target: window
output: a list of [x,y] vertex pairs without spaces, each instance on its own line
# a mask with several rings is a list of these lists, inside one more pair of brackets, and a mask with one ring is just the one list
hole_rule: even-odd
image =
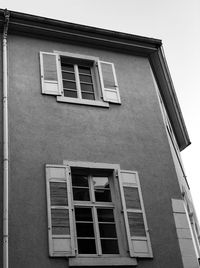
[[76,98],[84,99],[95,100],[94,82],[93,81],[92,68],[93,67],[88,64],[84,63],[77,64],[69,64],[66,58],[61,58],[62,83],[63,85],[63,94],[65,97]]
[[73,200],[74,208],[75,212],[74,219],[76,228],[77,246],[78,254],[98,254],[99,256],[103,254],[117,254],[119,253],[115,219],[115,214],[114,210],[115,208],[112,196],[115,193],[112,193],[112,183],[109,176],[103,176],[100,174],[91,173],[87,174],[83,169],[82,172],[72,170],[72,178]]
[[100,61],[98,58],[84,55],[57,52],[53,53],[45,52],[40,52],[41,77],[42,87],[42,94],[57,95],[57,101],[72,103],[109,107],[109,103],[121,103],[114,64],[109,62]]
[[110,259],[110,265],[135,265],[136,261],[135,257],[152,257],[152,253],[149,235],[147,229],[147,225],[137,173],[132,171],[124,171],[120,170],[119,165],[95,163],[76,162],[64,161],[64,165],[46,165],[47,199],[49,229],[49,250],[50,256],[58,257],[56,256],[74,257],[68,259],[71,265],[80,265],[80,261],[85,265],[91,264],[91,257],[99,265],[108,264]]

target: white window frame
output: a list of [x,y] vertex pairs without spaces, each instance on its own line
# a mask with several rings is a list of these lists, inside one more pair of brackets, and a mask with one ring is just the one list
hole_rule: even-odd
[[[59,65],[60,80],[61,82],[62,92],[61,96],[57,96],[57,101],[60,102],[72,103],[85,105],[96,106],[102,107],[109,108],[109,103],[103,101],[102,92],[100,88],[100,84],[99,79],[98,70],[96,70],[99,59],[100,58],[91,56],[72,53],[59,51],[55,51],[53,52],[58,54],[60,64]],[[61,62],[60,58],[62,57],[68,57],[72,59],[83,60],[92,62],[91,63],[91,70],[93,82],[94,90],[95,100],[89,100],[81,98],[81,94],[80,83],[77,68],[78,70],[78,65],[74,63],[75,69],[76,82],[77,88],[78,98],[74,98],[66,97],[64,95],[62,81]]]

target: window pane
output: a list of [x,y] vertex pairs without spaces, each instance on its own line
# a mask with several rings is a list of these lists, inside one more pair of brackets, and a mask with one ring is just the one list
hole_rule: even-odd
[[82,91],[87,92],[94,92],[93,87],[93,85],[89,84],[85,84],[81,83],[81,91],[84,92]]
[[70,234],[69,219],[69,214],[68,210],[64,209],[51,209],[51,213],[52,229],[52,234],[56,235],[65,234]]
[[76,91],[64,90],[64,96],[66,97],[77,98],[77,92]]
[[73,72],[74,72],[74,65],[72,64],[66,64],[62,62],[61,63],[61,69],[66,71]]
[[131,236],[146,236],[145,227],[144,228],[143,214],[141,213],[132,212],[128,212],[128,219],[129,225]]
[[76,223],[77,237],[94,237],[94,234],[93,223]]
[[78,188],[73,187],[73,196],[74,200],[85,201],[90,201],[89,190],[90,189],[84,188],[80,188],[76,187]]
[[93,239],[78,239],[78,253],[81,254],[96,254],[96,249],[95,240]]
[[113,238],[117,237],[116,232],[115,224],[111,224],[101,223],[99,224],[100,236],[100,237]]
[[139,196],[138,189],[133,187],[122,187],[124,188],[124,192],[126,204],[127,209],[128,208],[141,209],[140,201]]
[[76,83],[75,82],[71,82],[63,80],[63,88],[70,89],[75,89],[76,91]]
[[66,206],[68,205],[67,194],[67,187],[66,182],[50,182],[50,196],[51,204],[52,206],[56,205],[61,206]]
[[80,76],[80,81],[83,82],[93,83],[92,82],[92,77],[88,75],[80,75],[79,78]]
[[109,186],[109,182],[108,177],[94,177],[92,178],[94,187],[96,189],[102,188],[100,189],[104,188],[108,189],[110,188]]
[[109,187],[109,182],[107,177],[93,177],[93,182],[94,186],[95,196],[96,201],[103,202],[111,202],[111,195]]
[[90,94],[92,93],[82,93],[82,99],[86,99],[93,100],[95,99],[94,93]]
[[92,216],[91,208],[84,208],[76,207],[75,210],[75,215],[76,221],[91,221],[91,222],[93,221]]
[[114,218],[113,211],[112,209],[103,209],[99,208],[101,209],[97,209],[98,219],[99,222],[114,222]]
[[74,73],[62,72],[62,78],[68,80],[74,80],[75,82],[75,74]]
[[72,185],[74,186],[78,186],[89,187],[88,182],[88,177],[83,175],[76,174],[72,174]]
[[91,73],[90,67],[84,66],[78,66],[79,72],[79,74],[86,74],[90,75]]
[[102,253],[105,254],[117,254],[119,253],[118,244],[117,240],[111,240],[105,239],[101,239]]

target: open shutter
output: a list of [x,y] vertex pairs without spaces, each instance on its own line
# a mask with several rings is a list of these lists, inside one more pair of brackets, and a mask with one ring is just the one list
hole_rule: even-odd
[[55,53],[44,52],[40,52],[40,60],[41,72],[42,92],[43,94],[56,95],[61,95],[62,88],[61,83],[59,67],[58,61],[59,63],[59,55]]
[[69,170],[68,166],[58,165],[46,165],[46,178],[47,198],[48,220],[49,247],[49,254],[56,257],[63,256],[75,256],[74,242],[74,238],[73,221],[72,213],[71,188]]
[[102,90],[103,97],[104,101],[106,101],[114,103],[121,103],[118,85],[116,76],[114,64],[109,62],[99,61],[98,60],[98,64],[100,79]]
[[121,192],[122,201],[124,216],[126,227],[127,234],[130,253],[130,257],[153,257],[152,252],[149,234],[148,231],[145,213],[144,208],[141,191],[137,172],[129,171],[120,171],[119,181]]

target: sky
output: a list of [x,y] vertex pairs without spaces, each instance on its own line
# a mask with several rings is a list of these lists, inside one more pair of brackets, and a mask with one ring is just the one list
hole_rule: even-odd
[[176,92],[181,108],[186,125],[192,144],[181,153],[187,177],[190,187],[199,220],[200,222],[200,176],[198,168],[200,164],[200,160],[199,156],[200,150],[200,72],[200,0],[70,0],[58,0],[54,1],[40,0],[29,1],[17,0],[0,0],[0,8],[51,18],[86,25],[149,37],[161,39],[163,43],[164,50]]

